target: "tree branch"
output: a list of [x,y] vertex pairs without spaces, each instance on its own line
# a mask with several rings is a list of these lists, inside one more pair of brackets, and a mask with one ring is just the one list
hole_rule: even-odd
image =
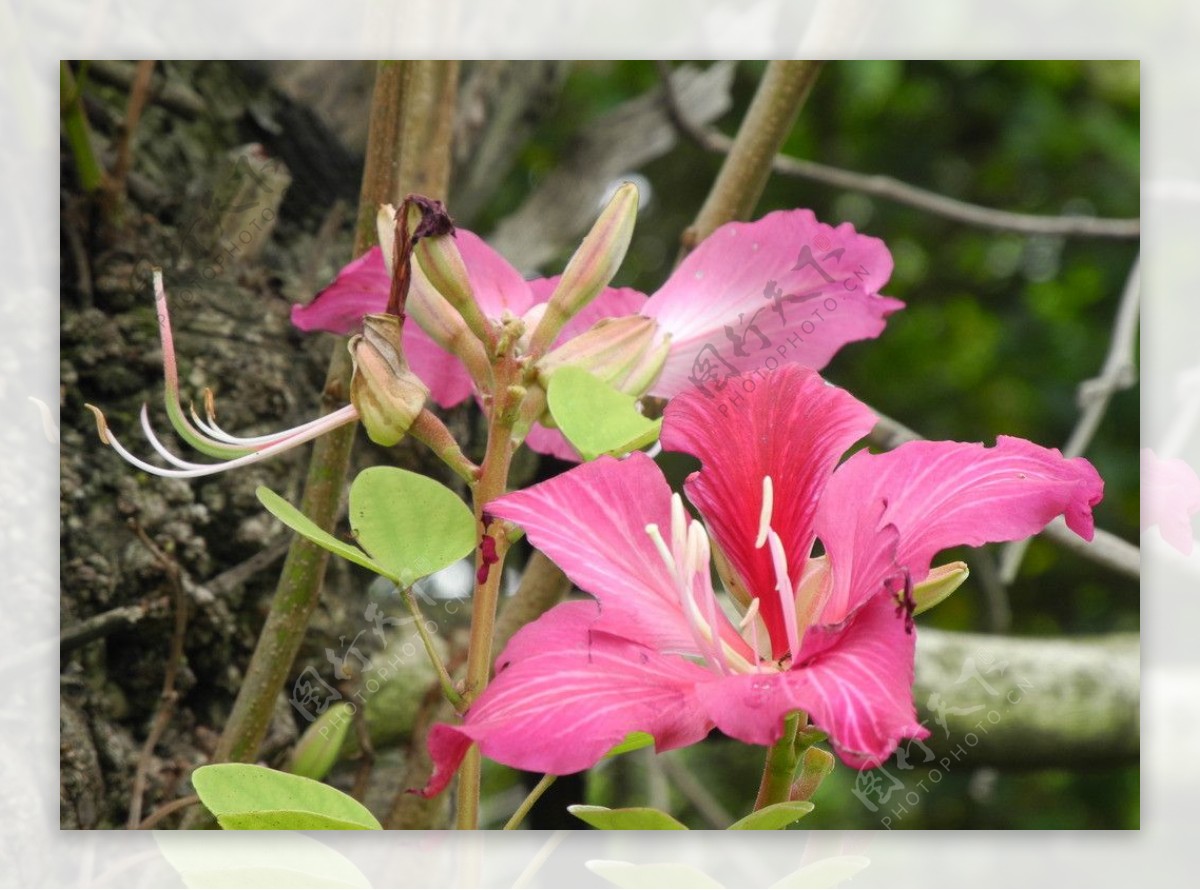
[[[1140,219],[1111,219],[1077,216],[1050,216],[1019,213],[988,208],[951,198],[884,175],[864,174],[779,154],[774,157],[771,167],[776,173],[811,180],[829,186],[858,192],[913,207],[959,223],[990,229],[1029,235],[1134,239],[1140,237]],[[669,85],[664,88],[668,112],[678,129],[701,148],[717,154],[726,154],[732,151],[735,141],[716,130],[700,125],[686,115],[675,100]]]
[[[1083,412],[1063,449],[1064,457],[1071,458],[1084,454],[1101,423],[1114,394],[1133,385],[1137,378],[1136,351],[1140,297],[1140,259],[1135,259],[1123,290],[1106,357],[1099,375],[1080,384],[1078,391],[1078,401]],[[1028,546],[1028,540],[1007,543],[1003,549],[1000,565],[1000,576],[1004,584],[1011,584],[1016,576]]]
[[[1068,550],[1084,558],[1131,578],[1140,578],[1140,551],[1138,547],[1103,529],[1096,529],[1092,542],[1085,541],[1067,527],[1064,520],[1060,517],[1049,524],[1041,534]],[[868,442],[884,449],[892,449],[906,442],[922,440],[921,436],[897,421],[872,409],[876,415],[876,425],[868,436]]]
[[[932,731],[924,744],[938,757],[952,756],[951,769],[960,764],[1046,768],[1053,767],[1078,768],[1136,763],[1140,748],[1140,654],[1137,634],[1122,634],[1080,639],[1034,639],[947,632],[922,628],[918,632],[914,695],[921,721]],[[917,743],[901,746],[903,763],[919,766],[931,761]]]

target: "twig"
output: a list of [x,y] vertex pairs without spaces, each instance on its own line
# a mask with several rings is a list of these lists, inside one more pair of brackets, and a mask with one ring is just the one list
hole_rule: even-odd
[[231,592],[257,573],[267,568],[286,553],[291,543],[291,534],[285,534],[242,562],[223,572],[204,586],[212,593],[219,596]]
[[[960,223],[990,229],[1030,235],[1132,239],[1140,238],[1140,219],[1112,219],[1078,216],[1051,216],[1003,211],[965,202],[882,175],[865,174],[780,154],[772,160],[772,169],[779,174],[808,179],[830,186],[858,192],[913,207]],[[716,130],[698,125],[687,118],[675,101],[668,81],[664,90],[669,114],[680,131],[702,148],[713,153],[723,154],[732,151],[733,140]]]
[[137,829],[142,821],[141,814],[147,774],[155,747],[170,723],[178,698],[175,683],[184,655],[184,642],[188,618],[188,598],[184,589],[182,568],[151,539],[136,519],[130,519],[130,526],[134,533],[155,558],[167,575],[172,589],[175,618],[168,659],[166,664],[160,702],[149,733],[139,755],[131,793],[131,802],[126,827],[131,830]]
[[60,637],[60,652],[63,656],[95,640],[100,639],[112,633],[133,626],[153,610],[165,605],[169,599],[165,597],[131,606],[118,607],[91,617],[63,630]]
[[558,777],[552,774],[545,774],[524,799],[504,826],[502,830],[515,830],[525,818],[531,809]]
[[403,592],[403,598],[416,624],[416,629],[437,676],[444,696],[460,712],[465,709],[465,701],[456,688],[454,682],[437,650],[411,587],[407,587]]
[[819,73],[822,63],[818,61],[775,60],[769,63],[735,139],[731,141],[722,166],[692,226],[684,233],[683,248],[685,254],[719,226],[731,220],[748,218],[758,201],[772,170],[772,161],[789,133]]
[[714,829],[723,830],[736,820],[732,816],[702,782],[698,780],[685,764],[672,753],[660,756],[659,760],[663,771],[669,780],[698,813]]
[[[1068,528],[1060,517],[1049,524],[1041,534],[1068,550],[1118,573],[1134,578],[1140,578],[1140,551],[1138,547],[1102,529],[1096,529],[1094,539],[1090,542],[1085,541]],[[897,421],[874,410],[876,417],[876,425],[868,436],[868,441],[881,448],[890,450],[906,442],[922,440],[921,436]]]
[[[1140,297],[1140,258],[1135,260],[1126,281],[1115,320],[1107,354],[1099,375],[1080,384],[1078,398],[1082,413],[1063,450],[1064,457],[1071,458],[1085,453],[1101,423],[1114,394],[1133,385],[1137,377],[1135,354],[1137,338]],[[1004,547],[1000,564],[1000,577],[1004,584],[1011,584],[1016,577],[1028,546],[1028,539],[1009,543]]]
[[[202,116],[207,110],[207,106],[203,98],[189,87],[168,77],[164,71],[156,84],[152,83],[149,92],[150,99],[170,111],[188,118],[196,118]],[[92,60],[90,64],[91,76],[96,80],[121,88],[129,89],[136,75],[136,67],[124,62],[101,60]]]
[[142,830],[149,829],[176,811],[198,804],[200,801],[198,795],[188,795],[188,796],[171,801],[159,807],[144,819],[136,828]]
[[126,179],[132,163],[132,144],[140,118],[148,97],[150,84],[155,64],[154,60],[142,60],[137,63],[132,82],[125,116],[119,127],[116,142],[116,155],[108,185],[110,199],[114,202],[120,201],[124,192]]

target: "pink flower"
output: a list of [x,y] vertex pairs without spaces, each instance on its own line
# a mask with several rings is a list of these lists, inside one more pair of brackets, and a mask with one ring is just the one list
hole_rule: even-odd
[[[647,392],[666,399],[695,386],[719,392],[731,376],[782,363],[795,363],[819,369],[847,342],[877,337],[888,315],[904,304],[877,293],[891,275],[892,259],[883,241],[859,234],[847,223],[835,228],[819,223],[809,210],[774,212],[753,223],[731,223],[719,228],[693,251],[660,289],[650,297],[630,288],[607,288],[568,323],[554,343],[564,343],[603,319],[638,314],[654,319],[658,326],[655,347],[670,339],[664,367]],[[471,232],[458,228],[455,241],[465,263],[477,303],[485,316],[496,322],[507,313],[534,323],[543,310],[558,278],[525,281],[507,261]],[[375,248],[343,269],[333,283],[307,305],[293,308],[292,322],[303,330],[353,331],[364,314],[385,310],[390,280],[381,252]],[[404,341],[408,362],[443,408],[459,404],[472,394],[473,382],[458,358],[443,350],[417,325],[405,325]],[[535,425],[527,441],[533,449],[571,460],[579,458],[558,432]]]
[[[1060,514],[1084,539],[1093,536],[1091,509],[1102,497],[1103,482],[1090,464],[1016,438],[1001,437],[995,447],[949,442],[914,442],[882,455],[861,450],[838,467],[841,455],[874,425],[870,410],[808,369],[789,366],[763,376],[749,393],[723,403],[692,390],[674,398],[665,411],[663,447],[695,455],[703,464],[684,486],[708,527],[692,520],[654,463],[640,452],[620,461],[606,457],[491,503],[489,511],[524,528],[532,544],[552,558],[595,601],[563,603],[518,633],[497,661],[495,680],[473,704],[461,725],[436,725],[429,738],[436,770],[424,794],[442,791],[473,741],[486,756],[520,769],[561,774],[588,768],[631,731],[649,732],[661,751],[701,741],[713,727],[752,745],[770,745],[779,738],[785,715],[799,709],[829,736],[840,757],[853,768],[877,765],[905,738],[923,738],[913,707],[912,588],[930,576],[932,558],[946,547],[1027,538]],[[714,594],[710,579],[710,535],[726,585],[745,610],[735,622]]]
[[1190,518],[1200,510],[1200,478],[1188,464],[1177,458],[1160,460],[1150,448],[1142,448],[1141,454],[1142,506],[1140,527],[1142,531],[1157,525],[1164,540],[1185,555],[1190,555],[1195,547]]

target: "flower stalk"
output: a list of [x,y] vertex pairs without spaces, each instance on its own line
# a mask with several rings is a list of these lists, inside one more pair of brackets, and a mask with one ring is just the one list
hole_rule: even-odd
[[802,720],[801,712],[793,712],[785,718],[783,732],[779,740],[769,747],[766,755],[763,774],[754,807],[757,811],[774,804],[789,800],[793,781],[801,753],[797,751],[797,739]]

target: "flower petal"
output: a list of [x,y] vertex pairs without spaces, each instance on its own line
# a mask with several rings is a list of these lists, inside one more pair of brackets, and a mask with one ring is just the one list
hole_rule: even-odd
[[607,456],[581,465],[546,482],[504,496],[488,504],[486,510],[525,529],[531,544],[555,562],[576,585],[595,596],[601,603],[605,629],[659,650],[696,653],[696,643],[678,597],[676,585],[645,528],[653,523],[667,536],[671,527],[671,492],[661,471],[650,458],[639,452],[619,461]]
[[469,373],[459,358],[443,349],[410,316],[404,326],[403,337],[405,356],[412,370],[427,386],[434,401],[442,408],[454,407],[468,398],[473,393],[474,385]]
[[1041,447],[1022,439],[1000,436],[995,447],[953,442],[909,442],[886,454],[857,453],[836,471],[823,496],[815,525],[829,558],[833,579],[821,622],[835,625],[860,604],[885,589],[898,590],[906,572],[914,584],[925,579],[935,554],[948,547],[1017,540],[1036,534],[1058,515],[1065,515],[1068,526],[1088,541],[1093,535],[1092,507],[1102,499],[1103,481],[1085,458],[1064,459],[1058,450]]
[[532,450],[538,453],[548,455],[563,461],[574,463],[580,463],[582,459],[577,450],[570,444],[561,431],[543,426],[535,422],[523,442]]
[[455,242],[465,265],[476,301],[485,316],[498,321],[507,309],[515,318],[521,316],[535,302],[528,283],[508,261],[477,235],[460,227],[455,233]]
[[[848,223],[834,228],[818,222],[810,210],[774,212],[753,223],[729,223],[717,229],[696,248],[646,304],[642,313],[655,319],[673,339],[664,369],[650,394],[669,398],[693,386],[716,386],[729,375],[761,368],[769,357],[820,369],[847,342],[876,337],[884,329],[886,316],[904,305],[899,301],[877,295],[894,268],[890,254],[882,241],[856,232]],[[704,383],[705,369],[718,373],[717,382]]]
[[1190,466],[1179,458],[1159,459],[1150,448],[1142,448],[1141,453],[1142,504],[1140,529],[1144,531],[1156,524],[1164,540],[1185,555],[1190,555],[1194,547],[1191,517],[1200,510],[1200,478]]
[[797,709],[807,712],[814,725],[827,733],[842,760],[856,769],[870,768],[885,760],[903,738],[925,738],[929,732],[917,722],[912,695],[915,635],[905,632],[903,620],[890,597],[880,596],[861,609],[841,629],[809,628],[795,666],[788,671],[721,678],[697,688],[697,698],[714,723],[726,734],[750,744],[770,745],[779,739],[784,716]]
[[390,286],[390,278],[380,248],[375,246],[342,268],[332,283],[322,290],[306,306],[294,305],[291,311],[291,322],[303,332],[320,330],[338,334],[347,334],[359,329],[364,315],[385,312]]
[[740,404],[717,403],[692,390],[675,397],[666,408],[661,439],[664,449],[689,453],[701,460],[703,469],[688,478],[684,489],[701,513],[722,551],[750,594],[758,598],[776,659],[788,652],[784,613],[779,597],[773,594],[777,581],[770,550],[756,545],[762,512],[763,477],[771,476],[775,502],[769,524],[781,538],[793,588],[798,588],[814,538],[813,525],[818,501],[842,453],[872,428],[875,419],[871,411],[843,390],[827,385],[816,372],[792,364],[766,374]]
[[514,768],[559,775],[577,772],[595,764],[631,731],[653,734],[659,752],[701,741],[712,727],[694,701],[693,688],[711,676],[706,670],[679,657],[664,655],[633,642],[594,629],[601,611],[593,601],[561,604],[519,632],[498,661],[498,675],[468,711],[461,726],[438,724],[430,733],[429,743],[436,770],[422,794],[429,798],[443,791],[473,740],[485,756]]

